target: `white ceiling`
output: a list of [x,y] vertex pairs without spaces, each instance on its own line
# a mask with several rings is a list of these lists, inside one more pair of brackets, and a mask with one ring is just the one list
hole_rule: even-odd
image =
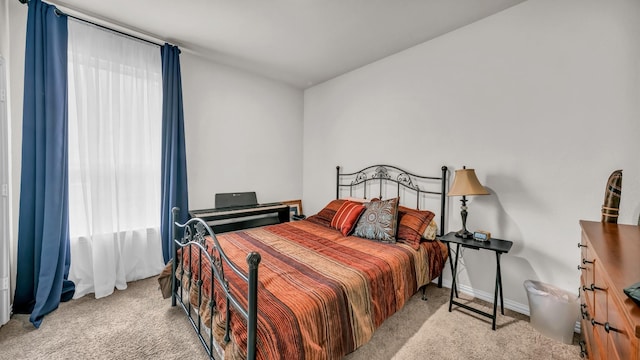
[[49,2],[73,15],[130,29],[137,33],[177,45],[184,51],[195,53],[217,62],[246,70],[302,88],[309,87],[464,26],[524,1],[520,0],[181,0],[58,0]]

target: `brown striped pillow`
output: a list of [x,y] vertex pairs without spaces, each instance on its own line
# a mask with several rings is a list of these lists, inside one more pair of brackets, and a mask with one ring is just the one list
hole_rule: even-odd
[[337,211],[342,205],[346,200],[342,199],[333,200],[329,203],[321,210],[316,214],[308,217],[307,219],[317,224],[325,226],[330,227],[331,222]]
[[418,251],[422,237],[435,215],[433,212],[425,210],[417,210],[408,208],[403,206],[398,206],[398,216],[399,220],[397,240],[399,242],[406,243]]
[[348,236],[352,231],[360,216],[365,209],[364,205],[351,201],[345,201],[335,214],[331,222],[330,226],[336,229],[341,231],[344,236]]

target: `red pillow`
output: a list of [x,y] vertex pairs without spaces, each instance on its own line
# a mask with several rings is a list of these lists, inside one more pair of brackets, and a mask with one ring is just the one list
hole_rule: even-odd
[[422,235],[429,224],[435,215],[433,212],[424,210],[417,210],[408,208],[403,206],[399,206],[398,209],[399,224],[398,229],[397,241],[405,243],[411,246],[415,249],[418,250],[421,241]]
[[344,236],[348,236],[351,232],[355,226],[358,220],[365,208],[363,205],[352,201],[345,201],[340,207],[335,214],[331,222],[330,226],[334,228],[339,230]]

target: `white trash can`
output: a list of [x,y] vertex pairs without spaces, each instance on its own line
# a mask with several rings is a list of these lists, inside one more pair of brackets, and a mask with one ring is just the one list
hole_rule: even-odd
[[573,343],[574,327],[579,315],[579,301],[577,295],[542,282],[530,280],[526,280],[523,284],[527,293],[530,312],[530,322],[533,328],[547,336],[567,344]]

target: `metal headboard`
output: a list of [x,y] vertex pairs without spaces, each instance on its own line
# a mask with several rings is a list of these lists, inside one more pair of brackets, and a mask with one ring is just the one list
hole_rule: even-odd
[[350,197],[360,197],[367,199],[370,191],[376,191],[371,187],[378,184],[378,198],[383,199],[383,189],[387,189],[388,184],[396,184],[396,195],[400,196],[401,190],[406,190],[415,192],[416,204],[416,209],[420,209],[420,201],[426,194],[438,195],[440,198],[440,232],[440,236],[444,235],[445,221],[446,189],[446,182],[447,166],[441,166],[441,176],[423,176],[414,174],[397,167],[388,165],[372,165],[356,172],[350,173],[340,173],[341,166],[336,166],[336,199],[339,199],[341,195],[341,190],[348,188]]

